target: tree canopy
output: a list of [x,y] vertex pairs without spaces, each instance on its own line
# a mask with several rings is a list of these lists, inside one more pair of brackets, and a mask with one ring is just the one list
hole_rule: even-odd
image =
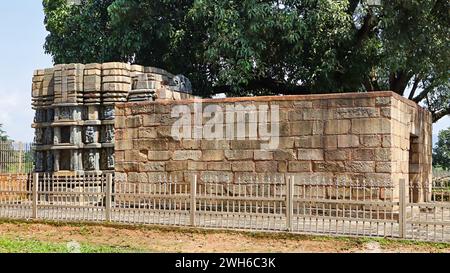
[[54,58],[55,63],[123,61],[164,68],[175,73],[184,74],[190,78],[198,95],[207,96],[218,93],[226,93],[231,96],[282,94],[304,94],[338,92],[366,92],[384,90],[391,90],[426,106],[433,114],[434,122],[450,113],[450,2],[446,0],[405,0],[379,1],[381,5],[372,5],[375,1],[351,0],[334,1],[328,0],[251,0],[232,1],[228,0],[83,0],[81,5],[69,5],[66,0],[44,0],[45,22],[49,34],[44,47]]
[[0,141],[7,141],[8,137],[6,134],[6,132],[2,129],[3,125],[1,123],[0,126]]
[[440,131],[438,141],[433,151],[433,164],[435,167],[439,167],[445,170],[450,170],[450,128],[448,128],[448,129]]

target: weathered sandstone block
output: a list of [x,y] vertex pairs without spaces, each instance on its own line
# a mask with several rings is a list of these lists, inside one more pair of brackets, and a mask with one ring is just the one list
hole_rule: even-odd
[[349,120],[330,120],[326,122],[325,130],[325,134],[329,135],[338,134],[336,135],[343,134],[348,134],[350,130],[351,126],[351,121]]
[[312,168],[311,162],[290,161],[288,167],[288,171],[291,172],[309,172],[313,169]]
[[174,151],[173,156],[173,160],[177,161],[190,160],[198,161],[199,160],[202,158],[202,151],[198,150],[199,151],[194,150],[190,150],[186,151],[182,150],[177,150],[179,151]]
[[355,147],[359,147],[359,137],[356,135],[339,135],[337,138],[338,144],[338,148],[344,148]]
[[238,162],[233,162],[232,165],[232,170],[238,172],[254,172],[255,170],[255,163],[251,161],[240,161]]
[[224,151],[222,150],[203,150],[202,153],[202,161],[220,161],[224,160]]
[[389,134],[391,130],[391,126],[389,120],[385,118],[366,118],[362,119],[353,119],[352,122],[352,133],[355,134]]
[[320,149],[299,149],[297,159],[300,160],[318,160],[316,161],[324,160],[324,151]]

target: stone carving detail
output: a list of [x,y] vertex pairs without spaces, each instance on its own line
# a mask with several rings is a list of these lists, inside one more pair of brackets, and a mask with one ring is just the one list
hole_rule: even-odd
[[89,151],[85,156],[84,165],[85,169],[90,170],[95,170],[96,168],[96,155],[94,151],[93,150],[89,150]]
[[114,127],[112,126],[106,126],[105,135],[105,143],[113,143],[115,139],[115,134]]
[[37,123],[45,122],[45,110],[39,110],[41,109],[37,110],[36,111],[34,119],[34,122]]
[[108,149],[107,152],[107,168],[109,169],[113,169],[115,165],[115,160],[114,153],[112,149]]
[[51,152],[47,152],[47,156],[46,161],[47,159],[46,166],[46,171],[50,172],[53,171],[54,162],[54,158],[52,153]]
[[87,107],[85,107],[81,109],[80,112],[79,120],[88,120],[89,118],[89,111]]
[[86,128],[86,142],[87,144],[91,144],[96,142],[96,131],[94,127],[93,126],[89,126],[87,127]]
[[192,94],[192,85],[189,79],[183,75],[176,75],[173,80],[175,86],[174,90],[180,92],[191,94]]
[[55,144],[55,145],[60,143],[60,133],[58,134],[56,130],[59,128],[56,128],[54,132],[53,140],[53,144]]
[[36,123],[43,122],[41,118],[41,116],[42,110],[36,110],[34,118],[34,123]]
[[78,173],[88,171],[114,170],[115,158],[114,146],[116,138],[114,126],[116,115],[115,105],[119,102],[137,102],[161,100],[178,100],[192,97],[185,93],[192,93],[192,85],[189,79],[182,75],[176,76],[162,69],[122,63],[107,63],[103,64],[61,64],[49,69],[35,71],[32,89],[32,105],[35,112],[34,121],[36,150],[41,152],[35,155],[37,168],[43,171],[71,171]]
[[79,127],[74,126],[73,128],[72,126],[71,138],[70,140],[72,144],[78,145],[82,143],[81,128]]
[[75,120],[82,120],[83,116],[83,110],[81,108],[77,107],[76,107],[73,112],[72,117]]
[[60,172],[60,161],[61,163],[60,151],[56,150],[55,152],[54,150],[54,171],[58,172],[59,170]]
[[46,113],[46,121],[49,122],[53,122],[54,120],[54,109],[48,109]]
[[34,143],[37,144],[43,144],[44,138],[44,132],[42,128],[36,128],[35,132]]
[[69,107],[61,107],[59,110],[59,120],[72,120],[73,116],[73,113],[71,108]]
[[114,106],[105,106],[103,110],[103,118],[107,120],[113,120],[115,116],[115,110]]
[[43,172],[44,170],[44,156],[42,152],[36,152],[35,157],[35,170],[38,172]]
[[147,74],[138,74],[137,76],[137,80],[135,84],[134,89],[140,90],[141,89],[149,89],[150,87],[148,76]]
[[130,102],[141,101],[153,101],[154,99],[156,86],[155,85],[155,81],[149,80],[149,75],[147,74],[141,73],[143,74],[137,74],[137,78],[134,80],[133,85],[133,89],[129,92],[128,97],[128,101]]
[[51,128],[47,128],[45,129],[44,138],[44,143],[47,144],[52,144],[53,142],[53,129]]
[[80,152],[76,151],[72,154],[73,159],[71,163],[72,169],[76,171],[80,171],[83,170],[83,165],[82,154]]

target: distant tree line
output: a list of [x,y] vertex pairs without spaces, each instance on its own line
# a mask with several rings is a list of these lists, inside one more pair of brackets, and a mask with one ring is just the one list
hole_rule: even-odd
[[5,131],[2,129],[3,125],[1,123],[0,125],[0,141],[4,141],[8,140],[8,136],[7,136]]
[[448,128],[448,129],[440,131],[438,138],[438,141],[433,151],[433,166],[439,168],[441,168],[445,170],[450,170],[450,128]]

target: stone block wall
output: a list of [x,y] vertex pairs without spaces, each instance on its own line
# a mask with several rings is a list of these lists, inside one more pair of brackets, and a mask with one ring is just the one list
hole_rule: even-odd
[[[432,171],[432,118],[431,113],[418,106],[410,101],[406,100],[392,99],[390,109],[388,115],[390,115],[392,126],[392,135],[385,140],[387,146],[391,146],[392,159],[391,172],[392,170],[394,180],[403,179],[410,182],[411,187],[412,201],[419,202],[430,200],[431,196],[426,195],[431,193]],[[428,187],[428,191],[424,190]]]
[[[116,104],[116,174],[129,182],[152,182],[169,175],[180,181],[190,181],[195,173],[202,183],[210,176],[217,176],[226,181],[245,181],[246,177],[269,174],[294,175],[299,180],[321,179],[332,180],[345,179],[387,182],[397,186],[400,178],[411,179],[421,184],[429,181],[431,173],[431,117],[429,113],[410,101],[392,92],[375,92],[323,95],[262,97],[128,103]],[[241,140],[234,137],[223,139],[209,139],[206,135],[201,139],[187,139],[175,140],[171,134],[172,126],[180,118],[173,118],[171,113],[176,105],[187,105],[192,111],[196,103],[202,102],[202,110],[218,106],[225,110],[228,106],[257,107],[264,106],[270,109],[279,108],[279,145],[274,149],[260,149],[265,142],[257,138]],[[249,136],[256,127],[250,122],[245,129]],[[212,118],[202,117],[202,127]],[[193,132],[197,129],[193,126],[189,130]],[[398,187],[393,197],[398,196]],[[232,124],[236,131],[240,130]]]

